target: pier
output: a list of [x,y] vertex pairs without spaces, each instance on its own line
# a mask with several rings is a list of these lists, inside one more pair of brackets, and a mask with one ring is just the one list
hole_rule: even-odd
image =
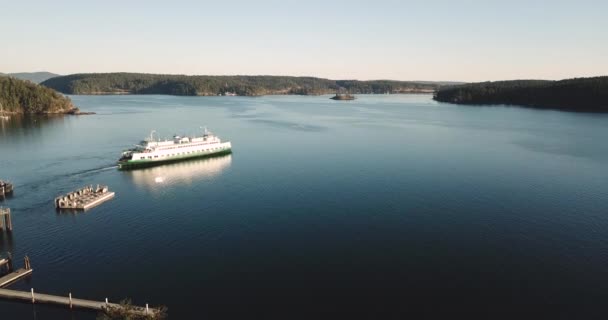
[[[123,307],[120,304],[110,303],[106,301],[97,301],[73,298],[70,292],[67,296],[62,296],[39,293],[31,289],[31,291],[21,291],[1,288],[0,291],[0,298],[18,300],[34,303],[41,303],[61,305],[73,308],[78,308],[102,311],[109,309],[119,309]],[[154,317],[160,313],[159,309],[151,308],[147,304],[146,307],[134,307],[133,309],[129,309],[128,312],[140,315],[149,315],[150,317]]]
[[12,194],[13,190],[13,185],[7,181],[0,180],[0,196],[3,197],[9,194]]
[[11,212],[9,208],[4,208],[0,207],[0,232],[4,229],[8,230],[6,231],[11,233],[13,229],[11,217]]
[[30,291],[22,291],[3,288],[13,283],[32,274],[33,270],[31,266],[29,258],[25,255],[24,262],[24,267],[12,272],[12,258],[9,253],[9,258],[0,259],[0,267],[7,264],[7,270],[8,274],[0,277],[0,298],[10,300],[19,300],[33,303],[31,304],[40,303],[63,305],[72,308],[88,309],[102,311],[111,311],[116,310],[126,313],[147,316],[153,318],[162,316],[161,310],[154,308],[150,308],[147,303],[145,307],[137,307],[135,306],[125,309],[123,305],[114,303],[109,303],[107,298],[103,301],[98,301],[74,298],[70,292],[67,296],[63,296],[40,293],[36,292],[32,287]]
[[13,272],[12,258],[9,254],[9,257],[5,259],[0,260],[0,267],[3,263],[7,265],[7,270],[8,274],[4,275],[5,276],[0,277],[0,289],[31,274],[33,271],[30,264],[29,257],[25,256],[24,261],[24,268],[19,269]]
[[99,185],[94,189],[92,185],[56,198],[54,202],[57,209],[66,209],[87,210],[113,198],[115,193],[109,191],[107,186],[101,186]]

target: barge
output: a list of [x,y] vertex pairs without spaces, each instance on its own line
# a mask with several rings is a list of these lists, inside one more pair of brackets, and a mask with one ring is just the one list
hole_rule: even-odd
[[98,186],[94,189],[92,185],[58,197],[54,201],[56,209],[64,209],[87,210],[113,198],[116,193],[109,191],[108,186]]

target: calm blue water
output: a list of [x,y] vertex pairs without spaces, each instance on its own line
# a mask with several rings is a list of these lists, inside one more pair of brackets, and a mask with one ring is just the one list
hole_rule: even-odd
[[[75,117],[14,119],[0,124],[0,178],[13,181],[16,195],[0,203],[13,209],[14,234],[0,238],[0,252],[10,251],[19,258],[28,253],[35,271],[33,277],[10,287],[93,299],[118,301],[129,296],[136,304],[166,304],[171,319],[196,318],[284,318],[358,316],[402,318],[415,312],[521,317],[550,315],[556,318],[589,318],[607,313],[604,304],[608,296],[608,115],[542,111],[511,107],[468,107],[436,103],[427,95],[360,96],[355,102],[336,102],[323,97],[276,96],[260,97],[73,96],[76,105],[97,115]],[[128,172],[119,172],[113,164],[121,152],[155,129],[162,136],[193,133],[205,125],[233,145],[233,155]],[[52,198],[87,184],[106,184],[118,194],[115,199],[83,214],[58,214],[53,207]],[[0,301],[1,319],[95,319],[96,313],[69,311],[63,308]]]

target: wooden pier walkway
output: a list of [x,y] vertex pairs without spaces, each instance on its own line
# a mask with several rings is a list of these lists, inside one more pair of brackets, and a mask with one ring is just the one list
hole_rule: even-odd
[[6,259],[0,259],[0,267],[7,265],[8,274],[0,277],[0,298],[5,299],[14,299],[36,303],[45,303],[69,306],[71,308],[79,308],[97,310],[111,309],[118,310],[129,313],[157,318],[161,313],[160,309],[150,308],[147,303],[145,307],[139,307],[133,306],[125,310],[121,304],[109,303],[107,297],[105,301],[97,301],[72,298],[71,292],[64,296],[36,293],[32,287],[31,292],[6,289],[4,287],[31,274],[33,270],[30,263],[29,257],[24,256],[24,268],[12,272],[12,259],[9,252],[9,257]]
[[[31,292],[6,289],[0,289],[0,298],[9,299],[15,299],[35,303],[43,303],[63,305],[72,308],[79,308],[97,310],[102,310],[105,308],[121,308],[120,304],[109,303],[82,299],[72,298],[70,293],[68,296],[60,296],[47,294],[37,293],[32,290]],[[148,315],[153,316],[159,313],[158,309],[150,308],[146,305],[144,308],[136,307],[130,311],[142,315]]]
[[33,269],[29,269],[21,268],[16,271],[1,277],[0,278],[0,288],[2,288],[22,278],[27,276],[33,272]]
[[13,272],[12,267],[13,269],[12,258],[9,252],[9,257],[5,259],[0,259],[0,267],[5,264],[7,265],[7,270],[8,274],[4,275],[5,276],[0,277],[0,289],[18,280],[27,276],[33,272],[33,270],[31,267],[30,261],[28,256],[24,256],[24,268],[19,269]]

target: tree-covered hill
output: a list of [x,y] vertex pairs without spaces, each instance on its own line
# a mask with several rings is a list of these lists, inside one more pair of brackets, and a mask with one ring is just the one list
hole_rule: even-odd
[[608,75],[603,77],[577,78],[557,81],[535,80],[521,80],[474,83],[452,86],[440,87],[433,97],[437,101],[461,104],[492,105],[498,104],[527,106],[536,108],[559,109],[577,111],[608,112]]
[[0,76],[0,104],[4,112],[17,113],[72,113],[77,112],[78,109],[74,107],[70,99],[52,89],[27,81],[5,76]]
[[76,74],[52,78],[41,84],[67,94],[159,94],[182,95],[222,95],[229,93],[246,96],[281,94],[290,94],[311,95],[333,93],[341,89],[353,93],[375,93],[432,92],[439,87],[438,83],[379,80],[375,81],[333,80],[310,77],[266,76],[199,76],[123,73],[96,73],[92,74]]

